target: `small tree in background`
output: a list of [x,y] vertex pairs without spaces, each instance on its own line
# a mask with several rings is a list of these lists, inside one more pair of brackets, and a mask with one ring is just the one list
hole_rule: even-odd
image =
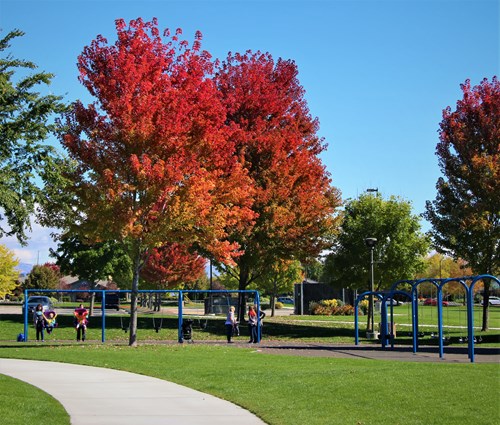
[[[126,253],[119,244],[109,241],[99,243],[92,245],[88,245],[82,242],[80,238],[76,235],[63,235],[60,239],[57,250],[50,250],[52,256],[56,258],[57,263],[62,273],[71,275],[90,282],[90,289],[95,290],[99,280],[108,280],[110,276],[114,278],[115,275],[130,275],[131,264],[129,258]],[[95,296],[92,292],[89,315],[93,315]]]
[[60,279],[60,273],[54,268],[52,264],[47,264],[43,265],[35,265],[28,275],[24,283],[24,289],[55,289],[58,287]]
[[186,283],[194,282],[202,276],[205,272],[206,260],[197,254],[189,252],[185,246],[178,244],[167,244],[161,247],[153,249],[144,267],[141,271],[141,278],[150,284],[154,289],[169,289],[174,288]]
[[265,272],[256,280],[256,285],[270,295],[271,307],[271,316],[275,316],[275,305],[276,297],[280,294],[293,292],[294,288],[294,284],[302,282],[304,276],[301,264],[297,261],[285,260],[281,260],[269,266]]
[[[455,260],[452,258],[439,253],[435,253],[424,260],[424,270],[417,274],[416,278],[447,278],[468,276],[472,276],[472,271],[464,260]],[[445,296],[448,295],[465,302],[464,290],[461,284],[457,282],[449,282],[444,288],[444,292]],[[422,296],[429,297],[433,297],[434,286],[431,284],[422,283],[419,287]]]
[[[376,238],[378,242],[374,249],[375,273],[374,290],[376,291],[389,288],[392,283],[398,280],[414,278],[416,274],[422,270],[424,263],[424,258],[429,248],[429,238],[421,232],[420,221],[419,217],[413,214],[410,202],[392,196],[388,200],[384,200],[381,195],[362,194],[359,198],[347,201],[342,219],[341,228],[333,252],[326,257],[324,271],[325,280],[338,288],[347,287],[354,289],[369,290],[371,285],[370,278],[370,267],[371,263],[370,252],[365,243],[365,238]],[[370,326],[373,312],[369,312],[368,321]]]
[[15,257],[13,252],[3,245],[0,245],[0,299],[4,299],[6,295],[12,294],[11,293],[18,285],[19,271],[15,268],[19,265],[19,261]]

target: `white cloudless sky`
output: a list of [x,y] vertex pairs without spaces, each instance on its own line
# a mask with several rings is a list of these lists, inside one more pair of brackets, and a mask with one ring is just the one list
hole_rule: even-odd
[[[100,33],[111,42],[115,37],[114,19],[123,18],[127,21],[141,16],[145,21],[157,16],[160,28],[182,28],[184,38],[192,42],[196,29],[203,33],[202,47],[210,52],[214,58],[225,59],[227,52],[268,51],[276,58],[292,59],[297,63],[300,81],[304,88],[311,114],[320,120],[320,133],[330,147],[321,157],[331,175],[333,184],[341,190],[344,199],[354,198],[369,188],[377,188],[385,198],[395,195],[412,202],[415,215],[424,212],[425,201],[435,199],[435,184],[440,174],[435,150],[442,110],[448,106],[454,108],[461,95],[460,84],[469,78],[474,85],[499,73],[500,63],[499,0],[345,0],[189,1],[150,0],[136,1],[0,0],[0,27],[3,35],[15,28],[23,30],[27,35],[14,41],[10,51],[14,57],[34,61],[41,70],[56,74],[51,89],[52,93],[64,95],[67,102],[79,99],[89,104],[92,100],[78,81],[77,56]],[[21,260],[33,264],[49,260],[48,247],[52,246],[48,231],[35,225],[29,247],[20,247],[13,238],[2,238],[0,242],[13,249]],[[430,226],[422,220],[423,230]]]

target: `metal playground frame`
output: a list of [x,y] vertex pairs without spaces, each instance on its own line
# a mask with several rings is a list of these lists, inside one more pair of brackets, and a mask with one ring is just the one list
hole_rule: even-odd
[[[387,300],[392,300],[395,295],[400,295],[405,296],[411,301],[412,311],[412,324],[413,354],[417,353],[418,349],[418,287],[423,283],[431,283],[437,290],[438,328],[439,358],[444,358],[444,348],[442,304],[443,298],[443,287],[450,282],[457,282],[464,288],[466,296],[467,314],[467,330],[468,356],[471,362],[474,362],[474,325],[473,308],[474,288],[478,281],[488,279],[500,285],[500,281],[497,277],[490,275],[479,275],[475,276],[471,276],[441,279],[428,278],[413,280],[404,280],[398,281],[393,284],[388,292],[368,291],[361,294],[356,298],[354,307],[355,315],[355,345],[359,345],[359,337],[358,306],[359,302],[367,296],[375,296],[381,300],[381,328],[380,337],[382,349],[385,349],[389,340],[392,349],[394,349],[394,335],[392,327],[389,331],[389,326],[387,308]],[[411,292],[402,291],[397,289],[401,285],[411,285]],[[393,305],[390,301],[390,323],[394,323]]]
[[[229,294],[233,293],[240,294],[253,294],[258,317],[260,313],[260,293],[256,290],[137,290],[136,294],[177,294],[178,306],[178,342],[183,343],[182,325],[183,321],[183,304],[184,294],[196,293],[212,295],[215,294]],[[91,293],[101,294],[102,298],[102,305],[106,304],[106,292],[111,292],[121,294],[131,294],[133,290],[115,290],[111,291],[101,290],[65,290],[43,289],[25,289],[24,294],[24,342],[28,342],[28,310],[27,306],[28,294],[33,293]],[[106,340],[106,315],[104,307],[102,310],[102,319],[101,340],[104,344]],[[261,326],[257,326],[258,341],[260,342],[261,338]]]

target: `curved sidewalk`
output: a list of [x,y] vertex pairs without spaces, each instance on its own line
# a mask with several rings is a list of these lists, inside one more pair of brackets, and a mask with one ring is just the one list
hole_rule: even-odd
[[0,374],[8,375],[38,387],[58,400],[70,415],[72,425],[139,425],[143,424],[154,425],[213,425],[264,425],[264,422],[249,412],[227,401],[166,381],[141,375],[110,369],[54,362],[8,359],[0,358]]

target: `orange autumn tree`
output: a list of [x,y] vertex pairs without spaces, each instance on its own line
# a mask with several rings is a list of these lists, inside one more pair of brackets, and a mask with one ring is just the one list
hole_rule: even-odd
[[68,178],[72,183],[68,188],[72,197],[71,211],[78,213],[68,224],[68,230],[90,241],[114,240],[120,242],[128,252],[133,265],[132,296],[129,345],[137,345],[137,294],[140,272],[153,250],[167,243],[195,244],[205,249],[221,262],[229,262],[240,253],[238,244],[227,240],[228,231],[235,231],[255,217],[249,208],[252,192],[246,173],[234,155],[234,143],[227,138],[223,107],[218,99],[216,87],[210,76],[213,70],[210,55],[200,49],[201,34],[197,33],[192,45],[179,39],[180,29],[172,37],[167,30],[161,35],[156,21],[132,20],[129,25],[120,19],[116,21],[117,41],[111,45],[100,35],[86,47],[78,60],[81,82],[97,100],[88,106],[76,101],[66,119],[67,131],[61,140],[77,168]]
[[[251,177],[255,190],[253,209],[257,216],[254,227],[231,232],[228,241],[244,247],[244,253],[236,259],[237,267],[221,267],[239,280],[239,289],[243,290],[278,260],[294,259],[303,261],[315,257],[324,249],[330,246],[332,232],[336,229],[335,209],[340,205],[340,194],[331,184],[329,176],[319,157],[326,147],[321,138],[317,136],[318,121],[311,117],[304,96],[304,90],[297,79],[298,69],[293,61],[280,59],[275,61],[269,53],[249,52],[245,54],[229,54],[218,70],[215,78],[227,115],[227,124],[242,165]],[[243,315],[243,307],[241,302],[239,316]]]

